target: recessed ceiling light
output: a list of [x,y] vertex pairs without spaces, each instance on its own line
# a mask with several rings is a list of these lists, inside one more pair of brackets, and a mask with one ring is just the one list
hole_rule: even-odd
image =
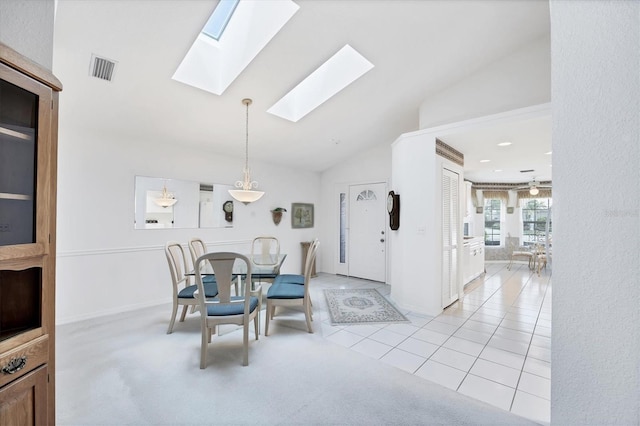
[[552,151],[547,152],[544,154],[548,155],[551,155],[552,153]]
[[272,114],[291,121],[296,122],[373,68],[375,66],[349,45],[347,44],[266,111]]
[[479,163],[486,163],[492,161],[488,159],[484,159],[479,161],[481,162]]
[[504,170],[500,169],[495,169],[494,172],[501,172]]
[[503,143],[499,143],[496,145],[501,146],[508,146],[512,144],[511,142],[501,142]]

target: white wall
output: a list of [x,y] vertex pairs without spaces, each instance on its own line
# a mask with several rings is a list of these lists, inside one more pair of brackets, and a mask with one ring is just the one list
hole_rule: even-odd
[[[391,296],[394,302],[406,309],[431,315],[441,311],[441,291],[434,283],[439,283],[441,253],[436,248],[441,232],[436,221],[437,214],[441,209],[435,208],[437,195],[440,189],[436,179],[437,163],[435,151],[435,135],[422,132],[415,132],[410,134],[403,135],[392,145],[392,178],[394,191],[400,195],[400,228],[389,235],[389,240],[392,247],[390,265],[390,283],[392,287]],[[429,280],[416,280],[421,273],[415,270],[428,272]]]
[[640,419],[640,141],[640,2],[566,1],[552,0],[551,5],[552,61],[554,204],[554,258],[551,408],[551,422],[560,425],[639,425]]
[[419,118],[421,130],[445,124],[489,115],[545,103],[550,101],[550,69],[549,36],[531,42],[529,45],[483,68],[456,84],[428,97],[420,106]]
[[169,301],[171,296],[167,262],[162,248],[166,241],[173,240],[186,244],[194,236],[202,237],[211,249],[248,251],[250,239],[260,234],[270,234],[280,238],[282,250],[289,255],[283,266],[283,273],[301,273],[301,242],[313,240],[320,232],[317,228],[291,229],[288,212],[278,227],[273,223],[270,210],[278,206],[290,207],[292,202],[310,202],[320,209],[320,178],[318,174],[293,170],[252,162],[252,174],[266,193],[262,199],[247,206],[236,202],[233,228],[195,229],[134,230],[134,179],[136,175],[164,177],[206,182],[231,183],[242,176],[242,160],[200,151],[191,151],[168,145],[156,145],[150,150],[148,141],[133,140],[124,134],[115,139],[65,125],[65,107],[62,99],[60,112],[58,200],[57,324]]
[[53,46],[54,0],[0,0],[0,41],[39,64],[50,70],[52,69]]

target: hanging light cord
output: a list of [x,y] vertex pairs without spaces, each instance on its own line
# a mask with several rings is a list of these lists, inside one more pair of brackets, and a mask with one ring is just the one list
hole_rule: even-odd
[[249,170],[248,155],[248,151],[249,143],[248,145],[249,137],[249,133],[248,129],[249,125],[249,106],[252,102],[251,99],[244,99],[243,102],[246,106],[246,120],[245,127],[246,131],[245,146],[245,170]]
[[248,129],[249,125],[249,105],[251,105],[252,101],[250,98],[246,98],[241,101],[246,107],[246,117],[245,148],[245,166],[243,171],[244,173],[243,181],[237,181],[235,186],[246,191],[251,190],[259,185],[256,181],[252,181],[250,176],[249,163],[248,146],[249,148],[249,133]]

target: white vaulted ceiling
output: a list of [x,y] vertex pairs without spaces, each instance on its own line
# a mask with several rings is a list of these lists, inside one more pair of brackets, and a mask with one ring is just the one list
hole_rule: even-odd
[[[300,7],[289,21],[220,96],[175,81],[171,78],[216,5],[218,1],[58,0],[54,38],[54,72],[64,83],[64,125],[89,128],[100,133],[128,134],[145,142],[181,144],[240,157],[244,155],[245,108],[240,101],[248,96],[254,100],[250,113],[250,148],[252,160],[322,171],[370,147],[392,142],[402,133],[418,130],[418,108],[424,100],[527,44],[549,34],[549,11],[547,1],[294,0]],[[268,109],[312,72],[348,43],[375,67],[295,123],[267,113]],[[113,80],[109,82],[90,77],[88,71],[92,53],[117,62]],[[470,158],[483,149],[477,143],[465,155]],[[548,130],[533,130],[544,137],[551,138]],[[464,143],[460,140],[448,142],[453,146]]]

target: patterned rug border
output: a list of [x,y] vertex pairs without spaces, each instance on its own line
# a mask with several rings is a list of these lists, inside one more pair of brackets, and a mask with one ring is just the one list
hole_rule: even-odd
[[[332,325],[383,324],[394,323],[411,323],[408,319],[390,302],[375,288],[357,288],[355,289],[325,289],[324,291],[330,319]],[[360,295],[372,298],[380,309],[372,314],[365,314],[358,312],[346,312],[340,313],[341,301],[348,295],[353,295],[353,297]],[[357,306],[355,308],[364,309],[366,308]]]

